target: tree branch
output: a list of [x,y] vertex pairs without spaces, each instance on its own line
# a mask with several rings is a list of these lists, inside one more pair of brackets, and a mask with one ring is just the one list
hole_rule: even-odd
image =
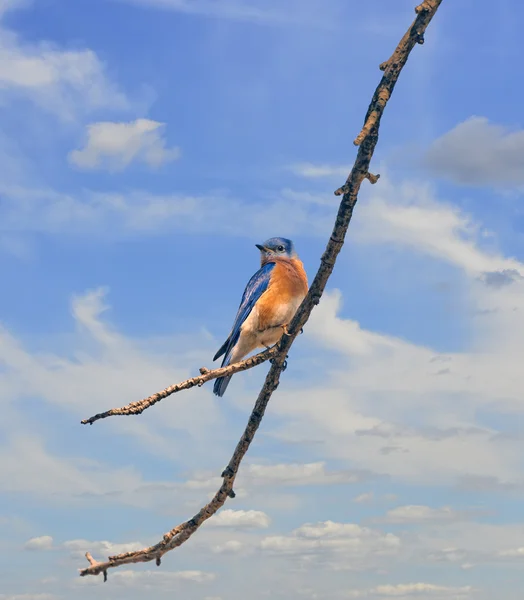
[[199,368],[201,375],[170,386],[142,400],[133,402],[121,408],[114,408],[81,421],[81,424],[92,424],[96,421],[112,416],[138,415],[148,408],[165,398],[173,394],[196,386],[200,387],[208,381],[224,376],[230,375],[250,369],[268,360],[271,360],[278,352],[278,348],[276,345],[262,352],[237,363],[232,364],[225,367],[209,370],[204,367]]
[[380,120],[402,69],[413,47],[420,42],[425,31],[443,0],[426,0],[416,8],[417,17],[404,36],[390,59],[382,64],[384,75],[376,90],[367,113],[363,129],[355,141],[360,147],[353,167],[344,186],[338,189],[334,194],[343,195],[332,233],[322,256],[319,269],[305,298],[288,328],[288,334],[283,336],[278,344],[271,366],[242,436],[227,467],[222,474],[223,482],[213,499],[207,504],[191,519],[177,526],[163,536],[162,540],[151,547],[110,557],[103,563],[97,562],[87,553],[90,566],[80,571],[80,576],[106,574],[108,569],[131,563],[154,561],[160,566],[161,556],[184,543],[201,525],[221,508],[229,497],[234,497],[233,486],[240,464],[259,426],[271,396],[278,386],[288,351],[301,329],[307,321],[314,307],[318,304],[335,264],[338,255],[343,245],[361,184],[367,177],[373,184],[379,176],[370,176],[369,167],[377,142]]

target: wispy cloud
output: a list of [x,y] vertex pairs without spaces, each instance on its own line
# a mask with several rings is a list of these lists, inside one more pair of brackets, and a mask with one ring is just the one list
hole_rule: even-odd
[[394,556],[399,550],[401,542],[399,538],[393,534],[362,527],[356,524],[327,521],[315,523],[307,523],[294,530],[288,535],[276,535],[263,538],[260,544],[262,550],[273,554],[292,555],[308,564],[312,559],[319,563],[327,563],[331,569],[342,570],[346,569],[357,570],[371,567],[375,558],[382,559],[387,556]]
[[336,177],[346,179],[349,174],[351,167],[348,165],[333,165],[325,164],[303,163],[296,163],[288,167],[288,170],[298,176],[310,179],[321,178],[334,178]]
[[82,169],[105,169],[109,171],[122,171],[133,162],[142,162],[151,167],[157,167],[168,162],[174,161],[180,157],[180,148],[167,148],[163,136],[165,124],[147,119],[138,119],[131,122],[103,122],[93,123],[87,126],[87,139],[84,147],[70,152],[69,159],[71,163]]
[[218,2],[211,0],[118,0],[147,8],[161,9],[208,18],[224,19],[263,25],[279,25],[294,26],[298,25],[319,28],[336,28],[336,22],[326,18],[325,3],[314,0],[288,0],[285,4],[271,0],[227,0]]
[[21,97],[30,99],[33,103],[63,119],[71,119],[78,115],[102,108],[125,109],[130,107],[130,100],[109,77],[104,64],[92,50],[65,50],[47,42],[25,42],[15,33],[7,29],[0,22],[0,97],[6,102],[15,102]]
[[220,511],[215,518],[207,522],[207,525],[213,527],[219,527],[238,528],[242,529],[247,528],[252,528],[263,529],[269,527],[270,523],[270,519],[268,515],[261,511],[251,510],[236,510],[226,509]]
[[470,597],[475,590],[472,586],[467,586],[455,587],[436,584],[418,582],[416,583],[380,585],[376,587],[364,590],[357,590],[348,592],[346,598],[368,598],[372,599],[387,598],[392,598],[403,599],[416,597],[421,598],[443,599],[464,600]]
[[383,518],[379,519],[382,522],[402,524],[415,523],[428,523],[453,522],[470,519],[480,514],[479,511],[472,511],[456,510],[448,506],[437,508],[421,505],[408,505],[404,506],[399,506],[389,510]]

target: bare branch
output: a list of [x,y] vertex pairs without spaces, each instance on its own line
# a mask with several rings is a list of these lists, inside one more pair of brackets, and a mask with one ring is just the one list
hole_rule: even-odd
[[406,62],[412,49],[417,43],[422,44],[424,40],[424,33],[440,4],[442,0],[426,0],[415,8],[416,18],[389,59],[381,64],[379,68],[384,71],[383,77],[376,90],[366,116],[364,125],[361,131],[354,141],[355,145],[359,146],[372,132],[377,133],[381,117],[394,89],[399,74]]
[[155,561],[159,564],[162,555],[185,542],[202,524],[219,510],[233,493],[233,485],[241,462],[259,426],[272,394],[279,385],[280,375],[284,369],[286,356],[294,340],[308,319],[314,307],[318,304],[335,264],[338,255],[343,245],[361,184],[367,177],[372,183],[376,176],[369,176],[369,167],[378,139],[378,131],[382,114],[400,73],[411,51],[421,38],[443,0],[426,0],[416,8],[417,17],[386,64],[384,76],[375,92],[366,116],[364,128],[357,138],[360,145],[354,165],[344,186],[336,191],[343,195],[332,233],[322,257],[320,266],[307,295],[299,308],[285,334],[277,345],[278,349],[243,434],[228,465],[222,474],[223,482],[213,499],[207,504],[191,519],[179,525],[164,535],[163,540],[151,547],[110,557],[106,562],[98,563],[89,557],[90,566],[80,571],[80,576],[97,575],[124,564]]
[[271,360],[278,352],[277,345],[240,362],[212,370],[201,367],[200,370],[201,375],[170,386],[142,400],[133,402],[121,408],[114,408],[81,421],[81,424],[92,424],[96,421],[112,416],[138,415],[148,408],[165,398],[177,392],[197,386],[201,386],[208,381],[224,376],[231,375],[238,372],[250,369],[268,360]]

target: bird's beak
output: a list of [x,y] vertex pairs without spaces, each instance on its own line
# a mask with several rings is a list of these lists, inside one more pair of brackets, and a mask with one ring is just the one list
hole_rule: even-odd
[[255,244],[255,245],[261,252],[265,252],[267,250],[264,246],[259,244]]

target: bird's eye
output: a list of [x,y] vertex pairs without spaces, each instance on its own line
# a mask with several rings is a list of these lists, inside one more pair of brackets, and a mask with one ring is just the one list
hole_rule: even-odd
[[280,245],[277,247],[277,251],[282,252],[284,252],[285,249],[284,246]]

